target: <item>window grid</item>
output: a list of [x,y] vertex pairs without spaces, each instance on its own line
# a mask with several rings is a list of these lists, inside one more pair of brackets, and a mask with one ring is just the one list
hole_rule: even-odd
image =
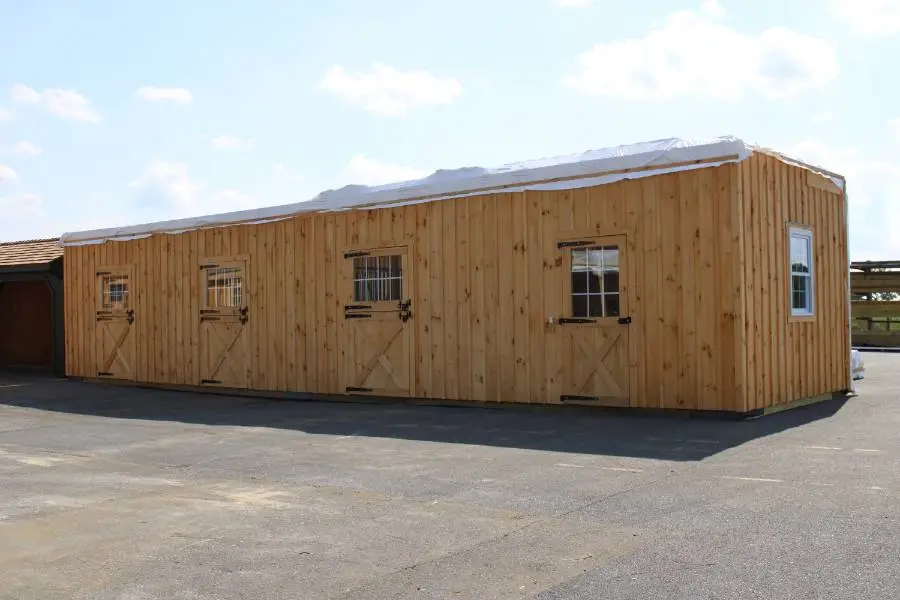
[[812,257],[812,233],[808,230],[796,228],[792,228],[790,234],[790,265],[791,287],[791,307],[793,315],[813,315],[813,280]]
[[206,275],[206,302],[208,308],[240,308],[243,304],[243,275],[241,267],[209,267],[205,269]]
[[104,275],[101,279],[101,308],[104,310],[125,310],[128,305],[128,277],[125,275]]
[[592,318],[617,317],[620,313],[619,250],[615,245],[597,246],[571,250],[571,305],[573,318]]
[[375,256],[357,257],[353,259],[353,268],[354,302],[384,302],[401,300],[403,284],[402,255]]

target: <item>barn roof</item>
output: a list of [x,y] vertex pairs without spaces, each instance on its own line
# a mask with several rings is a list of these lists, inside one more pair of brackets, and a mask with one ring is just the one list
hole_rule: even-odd
[[57,238],[44,239],[9,242],[0,242],[0,267],[22,267],[48,264],[63,255],[63,250],[60,246]]
[[[457,197],[513,191],[568,189],[606,184],[625,179],[632,179],[679,171],[713,167],[746,159],[755,151],[764,151],[732,136],[709,139],[670,138],[592,150],[577,154],[512,163],[495,168],[467,167],[449,170],[439,170],[424,178],[378,186],[349,185],[335,190],[327,190],[308,200],[292,204],[115,228],[65,233],[60,240],[60,245],[79,245],[101,243],[108,240],[136,239],[158,233],[180,233],[196,229],[268,222],[287,219],[299,214],[388,207],[435,201]],[[779,159],[806,167],[811,167],[772,151],[765,151]],[[815,169],[833,179],[843,189],[843,178],[820,169]]]

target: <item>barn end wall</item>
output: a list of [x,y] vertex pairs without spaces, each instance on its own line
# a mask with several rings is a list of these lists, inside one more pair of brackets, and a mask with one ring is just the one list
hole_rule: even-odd
[[260,390],[342,394],[346,341],[342,290],[348,284],[342,264],[347,249],[409,244],[413,282],[414,396],[465,400],[544,403],[559,403],[567,364],[561,338],[548,316],[566,314],[565,299],[559,292],[569,277],[556,242],[568,236],[590,234],[624,235],[627,250],[624,288],[629,310],[627,369],[630,405],[636,407],[743,411],[745,378],[741,213],[737,200],[740,166],[731,164],[574,190],[503,193],[374,210],[305,215],[281,222],[210,229],[65,249],[66,287],[67,371],[70,376],[91,377],[97,375],[96,271],[112,266],[131,266],[134,279],[135,380],[176,386],[200,384],[199,266],[205,258],[240,256],[249,258],[249,388]]
[[[847,225],[844,194],[833,182],[804,168],[790,165],[765,154],[756,153],[740,165],[740,198],[743,214],[746,296],[745,332],[747,343],[747,410],[770,408],[802,400],[827,396],[851,389],[849,318],[849,267]],[[813,231],[814,312],[814,317],[792,317],[790,299],[789,229],[793,223]]]

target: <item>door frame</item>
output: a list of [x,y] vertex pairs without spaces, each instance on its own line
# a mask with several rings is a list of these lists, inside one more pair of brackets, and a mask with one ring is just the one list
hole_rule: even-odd
[[[627,231],[607,231],[585,230],[566,232],[556,238],[557,251],[562,253],[561,269],[564,279],[558,293],[560,316],[554,320],[554,328],[562,327],[566,328],[609,329],[613,327],[624,327],[620,334],[625,337],[625,366],[622,381],[625,395],[622,399],[625,405],[632,404],[632,345],[634,341],[631,334],[632,308],[631,290],[628,284],[630,269]],[[608,245],[614,245],[618,248],[619,274],[619,315],[610,317],[572,317],[572,250],[584,247]],[[583,402],[595,404],[603,399],[568,394],[563,390],[559,401],[567,403],[578,403]]]
[[[249,254],[238,254],[236,255],[223,255],[202,257],[198,260],[197,267],[198,287],[197,285],[198,302],[197,317],[198,355],[197,384],[204,387],[242,389],[250,389],[252,385],[252,350],[249,339],[245,339],[244,343],[248,345],[248,353],[247,360],[251,362],[247,367],[251,373],[247,374],[245,385],[238,387],[225,385],[215,380],[205,378],[203,329],[204,325],[204,316],[213,313],[229,319],[242,321],[242,330],[239,336],[248,336],[251,318],[250,309],[250,284],[251,262]],[[226,268],[238,266],[242,269],[241,306],[218,309],[212,309],[207,305],[206,269],[221,267]]]
[[[94,326],[94,344],[97,354],[103,349],[99,342],[99,324],[101,320],[126,320],[130,323],[128,336],[135,338],[133,342],[135,347],[130,377],[117,377],[101,370],[105,357],[98,354],[96,358],[97,377],[108,379],[114,379],[128,381],[138,381],[139,351],[137,340],[137,332],[139,327],[135,322],[136,318],[135,313],[136,291],[135,266],[131,264],[101,265],[95,270],[93,284]],[[127,278],[128,286],[126,291],[127,301],[124,309],[104,310],[103,305],[103,294],[102,277],[109,275],[123,275]],[[125,338],[116,349],[116,353],[124,342]]]
[[[408,378],[409,376],[409,391],[405,393],[391,393],[392,397],[414,397],[418,386],[417,371],[418,359],[418,338],[415,319],[417,315],[416,304],[417,293],[415,271],[416,258],[415,243],[411,240],[405,240],[399,243],[391,241],[349,245],[340,252],[337,270],[338,286],[339,351],[341,358],[338,371],[340,392],[347,395],[366,395],[377,396],[378,392],[370,392],[352,385],[351,374],[347,372],[348,366],[345,349],[353,352],[353,342],[347,316],[357,314],[407,312],[412,321],[404,326],[410,328]],[[354,300],[354,277],[352,259],[366,255],[390,255],[392,250],[397,250],[405,253],[400,301],[397,306],[389,306],[394,302],[359,303]]]

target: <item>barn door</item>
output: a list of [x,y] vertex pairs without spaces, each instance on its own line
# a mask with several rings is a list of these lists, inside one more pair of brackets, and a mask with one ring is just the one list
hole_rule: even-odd
[[249,319],[247,285],[247,260],[208,261],[201,264],[200,355],[201,384],[231,388],[249,388],[249,372],[250,366],[248,346],[248,323]]
[[346,253],[343,273],[347,274],[344,296],[344,340],[342,373],[345,392],[393,396],[412,396],[414,383],[413,356],[412,288],[408,267],[409,247],[393,247]]
[[98,360],[97,377],[127,380],[136,380],[136,346],[134,330],[135,314],[133,308],[134,295],[132,273],[130,266],[99,270],[96,274],[97,303],[96,318],[96,355]]
[[563,241],[558,244],[568,276],[564,291],[565,314],[557,322],[558,335],[562,336],[562,401],[582,401],[611,406],[627,406],[630,400],[629,395],[628,351],[629,333],[628,299],[624,289],[626,260],[625,262],[625,236],[602,236]]

